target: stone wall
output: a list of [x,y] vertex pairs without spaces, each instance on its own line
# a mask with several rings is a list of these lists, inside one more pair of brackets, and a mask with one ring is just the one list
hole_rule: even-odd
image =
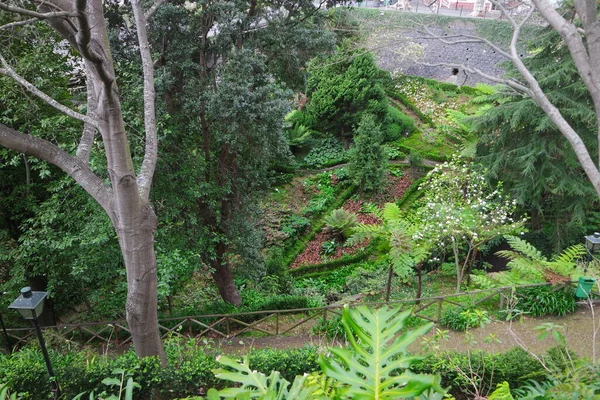
[[[452,68],[443,66],[428,66],[421,63],[433,64],[444,63],[458,64],[479,69],[485,73],[493,75],[502,75],[504,71],[500,64],[507,61],[503,56],[487,46],[479,43],[470,43],[450,45],[445,44],[438,40],[425,38],[415,30],[404,34],[414,44],[411,51],[407,50],[405,46],[399,46],[393,49],[385,47],[380,49],[376,54],[376,58],[380,67],[391,72],[397,71],[407,74],[442,80],[448,80],[452,74]],[[449,24],[447,20],[443,20],[443,27],[429,27],[433,32],[441,36],[464,34],[478,36],[474,23],[466,18],[452,20]],[[479,75],[468,73],[460,69],[457,82],[461,84],[473,86],[478,83],[492,83]],[[415,48],[420,48],[421,55],[406,56],[408,52],[415,53]]]

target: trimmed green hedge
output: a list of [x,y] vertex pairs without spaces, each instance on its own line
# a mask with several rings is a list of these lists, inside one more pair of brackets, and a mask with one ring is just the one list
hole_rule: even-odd
[[[403,94],[399,92],[392,89],[388,89],[387,92],[388,96],[389,96],[400,102],[405,106],[415,113],[423,122],[431,126],[431,127],[435,127],[433,120],[428,116],[423,113]],[[391,103],[394,107],[398,108],[398,106],[392,102]]]
[[[303,237],[294,242],[293,244],[284,250],[286,255],[282,256],[284,260],[283,264],[289,266],[302,252],[306,247],[306,246],[325,225],[324,221],[321,219],[319,222],[314,224],[310,232]],[[357,188],[355,185],[352,185],[344,190],[328,208],[319,214],[313,215],[311,219],[314,221],[333,210],[342,206],[346,200],[348,200],[355,192]]]
[[337,259],[317,264],[305,265],[290,270],[290,274],[295,277],[302,276],[309,274],[325,272],[342,266],[359,262],[365,260],[374,252],[375,248],[373,245],[369,245],[367,248],[358,254],[345,256]]
[[[117,389],[104,385],[101,381],[108,377],[121,378],[112,372],[116,369],[125,370],[125,378],[131,377],[142,387],[134,392],[135,400],[165,400],[197,395],[212,387],[223,388],[231,383],[217,380],[212,372],[217,366],[214,356],[223,352],[211,342],[193,340],[183,341],[172,339],[164,343],[169,365],[162,366],[158,359],[150,357],[138,359],[132,351],[115,357],[102,356],[89,352],[70,351],[64,354],[51,351],[50,356],[65,399],[70,399],[80,393],[94,391],[98,394],[103,391],[116,394]],[[428,356],[412,366],[413,373],[441,373],[443,387],[451,387],[451,393],[458,398],[471,398],[473,388],[459,371],[476,373],[483,393],[489,388],[494,389],[497,383],[505,381],[514,389],[526,384],[528,379],[543,380],[546,372],[535,358],[519,347],[504,353],[494,354],[477,351],[462,353],[454,351]],[[46,369],[40,351],[32,348],[26,348],[10,356],[0,356],[0,382],[6,382],[14,392],[26,393],[24,399],[35,400],[47,398],[51,392]],[[317,347],[312,346],[295,349],[283,350],[270,348],[253,350],[249,353],[250,368],[268,374],[275,369],[286,379],[291,382],[295,376],[320,370],[317,362],[320,353]],[[555,368],[560,368],[560,362],[567,359],[559,349],[551,349],[544,358]]]
[[411,186],[406,190],[404,194],[396,203],[400,208],[404,207],[407,203],[413,196],[418,190],[420,185],[424,182],[426,177],[424,176],[412,183]]
[[[214,357],[222,352],[209,342],[169,340],[164,344],[169,364],[164,367],[157,358],[149,357],[139,359],[132,350],[113,358],[87,352],[70,351],[62,355],[50,350],[50,356],[64,399],[71,399],[79,393],[95,391],[97,395],[103,391],[116,394],[116,389],[103,384],[102,380],[109,377],[122,378],[112,373],[116,369],[125,370],[125,377],[131,377],[142,387],[134,391],[136,400],[171,399],[197,395],[211,387],[222,388],[230,384],[215,377],[212,370],[218,367]],[[27,348],[8,356],[0,356],[0,383],[7,382],[13,391],[25,394],[24,399],[35,400],[47,398],[51,392],[47,371],[40,351],[33,348]],[[320,370],[317,362],[319,355],[318,347],[313,346],[288,350],[272,349],[252,350],[249,354],[250,368],[269,374],[273,370],[278,370],[285,379],[292,381],[295,376]]]
[[423,159],[434,161],[443,162],[448,160],[449,157],[438,154],[426,151],[418,150],[401,143],[397,142],[393,144],[401,151],[409,155],[412,152],[416,152],[421,155]]

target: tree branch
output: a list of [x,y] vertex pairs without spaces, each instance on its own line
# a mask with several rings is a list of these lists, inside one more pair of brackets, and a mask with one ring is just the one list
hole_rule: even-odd
[[158,9],[159,7],[168,1],[169,0],[156,0],[152,6],[144,13],[144,16],[145,20],[149,20]]
[[86,11],[87,0],[76,0],[76,5],[78,13],[77,15],[77,19],[79,23],[79,30],[76,34],[76,40],[79,50],[84,58],[92,62],[95,67],[99,77],[108,89],[110,88],[114,82],[114,78],[104,65],[104,58],[94,53],[90,47],[91,39],[91,29]]
[[0,74],[8,76],[15,80],[19,84],[36,96],[51,106],[65,114],[73,118],[96,127],[98,126],[97,121],[85,115],[79,113],[59,103],[43,92],[18,74],[9,66],[4,58],[0,54],[0,63],[3,68],[0,68]]
[[[85,123],[80,141],[76,153],[76,157],[88,165],[96,131],[96,127],[90,124]],[[92,79],[87,79],[87,99],[88,115],[95,120],[96,118],[97,97]]]
[[21,21],[18,21],[10,23],[0,26],[0,30],[9,29],[18,26],[26,25],[38,21],[38,19],[36,18],[32,18],[30,19],[25,20]]
[[68,17],[77,17],[78,13],[64,11],[50,12],[42,13],[25,9],[19,7],[11,6],[7,4],[0,2],[0,9],[8,12],[41,19],[65,18]]
[[70,176],[100,204],[109,215],[113,215],[110,209],[110,203],[112,196],[112,190],[104,184],[102,180],[90,170],[87,164],[76,158],[71,156],[66,152],[57,146],[46,140],[25,134],[19,132],[0,123],[0,145],[22,153],[31,156],[44,160],[58,167]]
[[[483,38],[470,35],[466,35],[462,34],[446,36],[442,37],[433,33],[427,26],[423,26],[425,32],[418,31],[419,33],[423,33],[428,36],[424,38],[434,39],[446,44],[450,45],[468,43],[482,43],[486,45],[494,50],[498,52],[505,57],[510,58],[509,54],[498,46],[494,44],[488,40]],[[451,41],[447,40],[449,38],[467,38],[462,40]]]
[[147,35],[146,26],[146,20],[139,0],[131,0],[131,4],[134,15],[143,69],[144,87],[144,121],[146,137],[145,142],[145,154],[141,169],[137,178],[141,197],[147,201],[148,200],[158,154],[157,143],[157,136],[155,108],[154,68]]

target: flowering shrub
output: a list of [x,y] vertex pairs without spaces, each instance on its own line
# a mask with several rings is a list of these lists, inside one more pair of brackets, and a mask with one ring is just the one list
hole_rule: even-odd
[[[422,206],[417,210],[417,216],[423,223],[421,230],[414,235],[413,240],[426,241],[443,248],[450,248],[453,252],[457,278],[457,291],[460,291],[460,285],[465,274],[470,268],[479,248],[493,238],[502,235],[515,233],[521,231],[525,220],[515,218],[516,200],[509,200],[503,195],[501,181],[494,189],[489,186],[484,178],[485,171],[479,171],[475,165],[471,165],[459,157],[455,157],[452,161],[437,166],[429,174],[420,188],[424,193]],[[459,252],[466,248],[466,255]]]

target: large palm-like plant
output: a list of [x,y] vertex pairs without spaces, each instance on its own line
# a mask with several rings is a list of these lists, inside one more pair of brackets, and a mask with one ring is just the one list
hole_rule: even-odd
[[417,244],[413,238],[418,230],[415,224],[403,218],[400,208],[394,203],[386,203],[383,208],[371,207],[368,211],[380,220],[382,224],[360,224],[352,230],[352,235],[346,243],[351,246],[365,239],[380,239],[384,247],[383,258],[389,263],[389,271],[386,292],[386,301],[389,301],[391,289],[391,282],[394,272],[403,279],[407,279],[413,274],[413,268],[416,268],[418,277],[417,298],[420,298],[422,290],[421,281],[421,270],[422,262],[429,253],[429,247],[424,243]]

